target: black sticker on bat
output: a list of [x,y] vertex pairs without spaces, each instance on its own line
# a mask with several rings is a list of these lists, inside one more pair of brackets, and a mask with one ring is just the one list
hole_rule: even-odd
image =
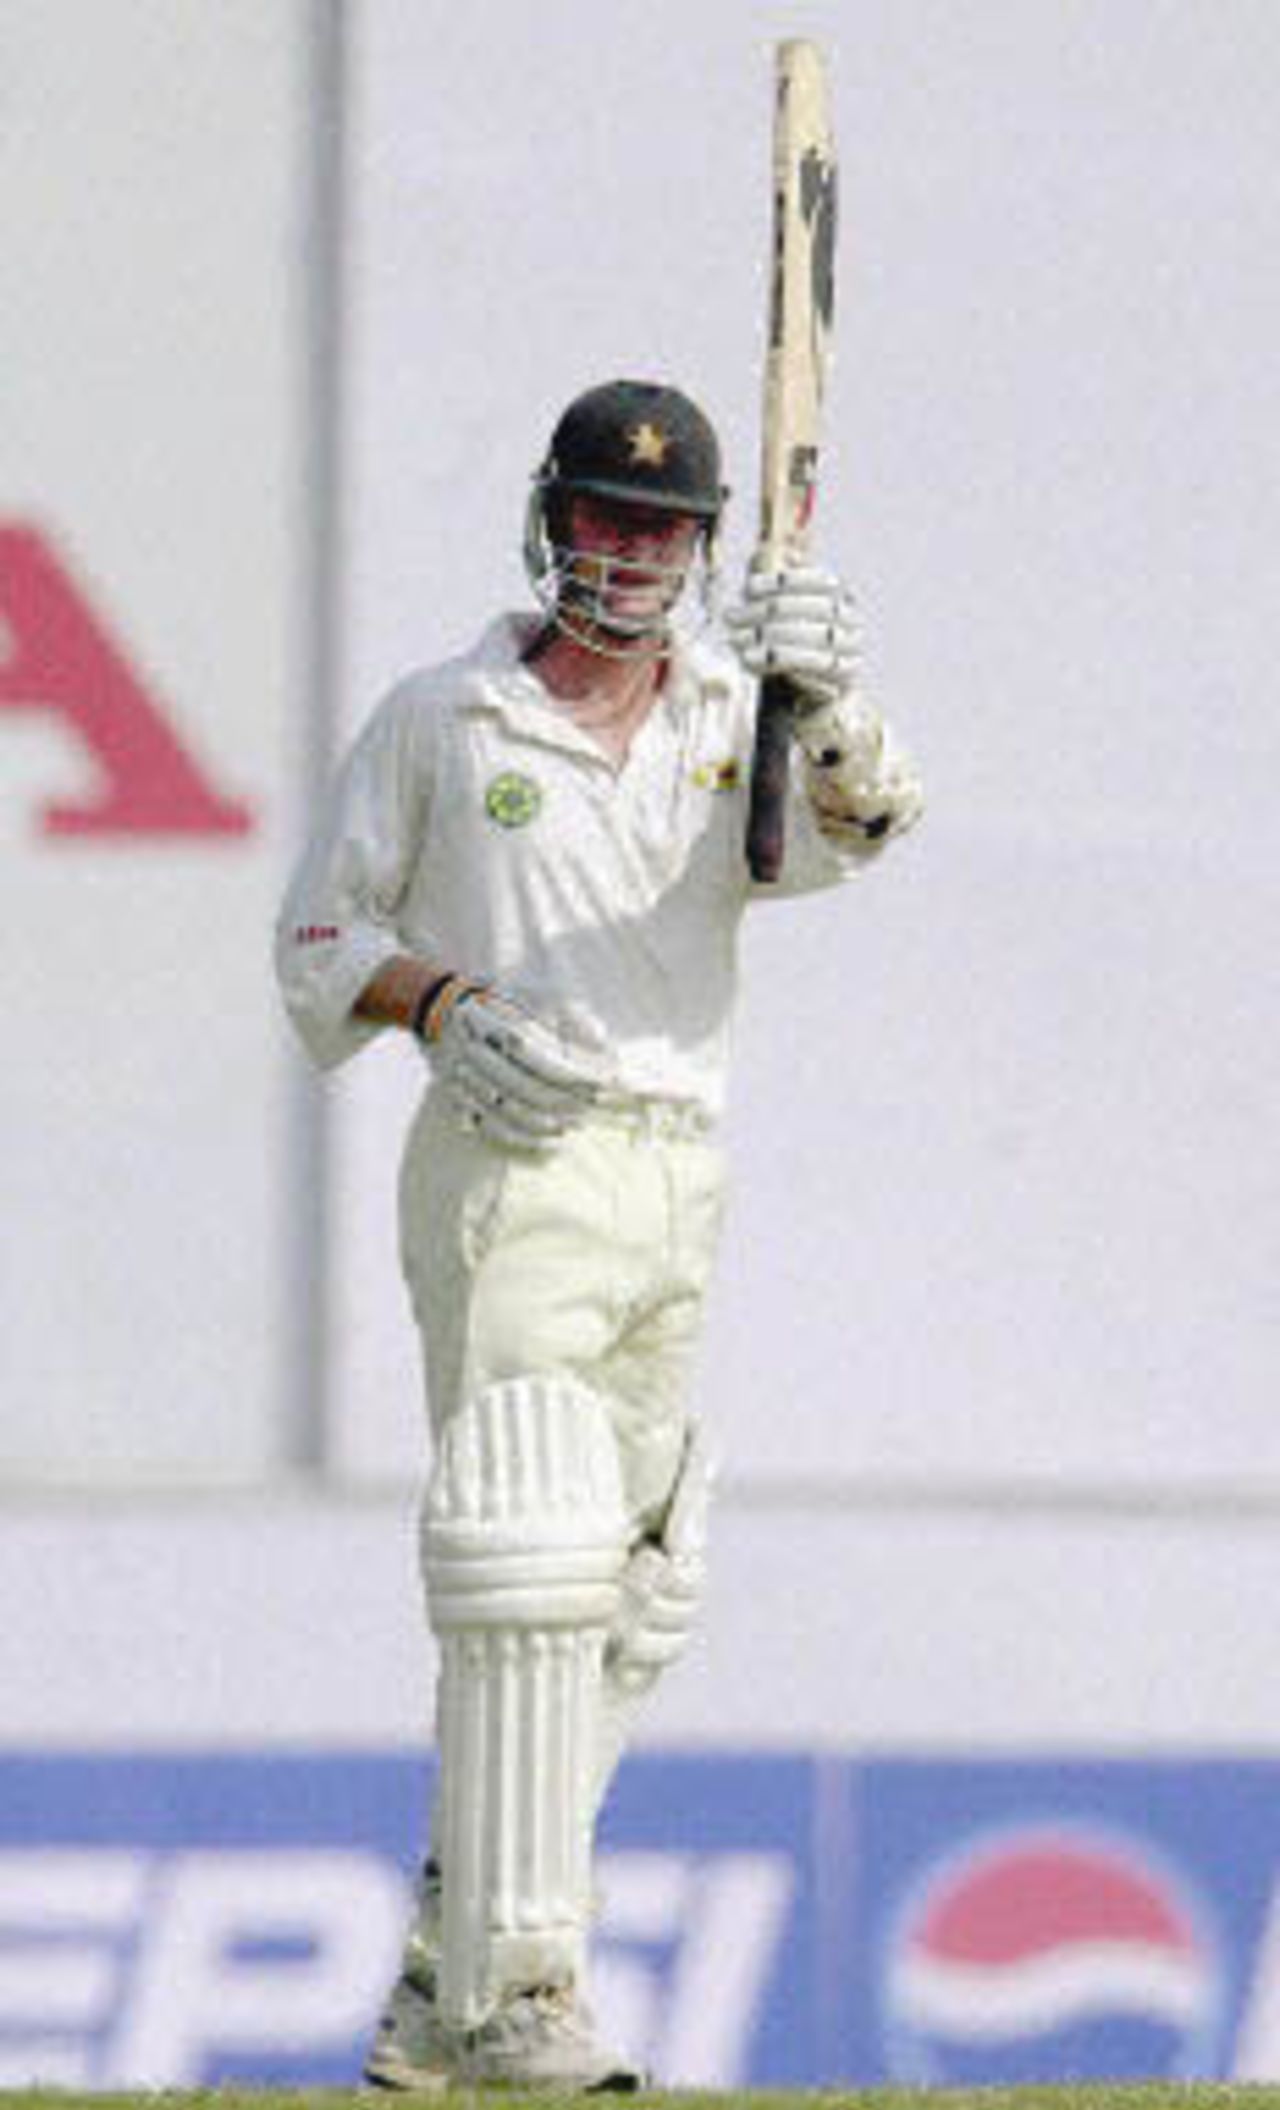
[[801,160],[799,196],[801,215],[811,235],[810,251],[814,310],[824,327],[829,330],[834,321],[836,232],[837,224],[838,186],[836,166],[815,147],[809,147]]
[[817,491],[818,457],[817,447],[811,444],[801,444],[790,448],[787,467],[787,481],[793,508],[793,527],[802,532],[808,528],[815,508]]
[[784,327],[785,299],[785,191],[775,189],[772,229],[772,261],[769,312],[769,340],[771,349],[775,351],[781,346]]

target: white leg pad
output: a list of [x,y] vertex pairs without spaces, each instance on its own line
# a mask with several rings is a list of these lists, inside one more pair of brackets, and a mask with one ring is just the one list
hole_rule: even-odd
[[443,2019],[469,2027],[482,2020],[507,1988],[576,1981],[581,1975],[589,1901],[595,1766],[606,1638],[614,1622],[627,1550],[627,1525],[615,1442],[604,1407],[589,1390],[566,1379],[529,1378],[493,1384],[458,1412],[443,1429],[424,1520],[423,1561],[429,1613],[441,1650],[439,1850],[443,1903],[439,1996]]
[[705,1581],[707,1530],[712,1476],[697,1426],[690,1424],[659,1540],[644,1542],[631,1553],[622,1577],[616,1614],[605,1645],[603,1694],[597,1742],[595,1799],[600,1808],[637,1714],[659,1677],[686,1649],[701,1602]]

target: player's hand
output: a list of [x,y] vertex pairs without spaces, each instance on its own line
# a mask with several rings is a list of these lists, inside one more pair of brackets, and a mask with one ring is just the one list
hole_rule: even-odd
[[429,1056],[461,1126],[501,1146],[535,1155],[544,1153],[585,1116],[610,1079],[606,1064],[596,1050],[576,1043],[512,999],[491,989],[468,985],[445,1011],[438,1029],[427,1041]]
[[746,670],[758,680],[774,674],[788,676],[798,691],[801,710],[843,697],[856,683],[860,652],[860,631],[852,595],[834,574],[814,566],[797,566],[773,572],[753,565],[748,573],[742,599],[724,614],[729,643]]
[[911,759],[893,743],[877,714],[863,702],[848,699],[841,705],[824,706],[798,721],[797,737],[805,755],[808,792],[820,829],[834,840],[868,852],[913,826],[925,809],[920,777]]

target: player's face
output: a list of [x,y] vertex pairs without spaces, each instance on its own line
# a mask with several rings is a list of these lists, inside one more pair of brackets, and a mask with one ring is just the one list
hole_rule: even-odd
[[575,587],[590,594],[602,625],[639,633],[662,619],[678,597],[695,552],[700,524],[690,516],[654,506],[611,501],[584,494],[573,497],[568,514],[572,560],[570,575]]

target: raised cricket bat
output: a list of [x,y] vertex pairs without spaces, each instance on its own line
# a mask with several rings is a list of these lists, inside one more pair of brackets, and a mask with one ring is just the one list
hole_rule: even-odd
[[[821,414],[834,320],[834,274],[837,215],[837,169],[823,54],[811,40],[788,40],[776,46],[776,95],[773,138],[773,247],[763,399],[760,530],[755,560],[773,569],[805,558],[817,490]],[[767,676],[760,684],[746,854],[753,879],[768,882],[779,878],[784,860],[786,803],[795,697],[792,684],[786,676]]]

